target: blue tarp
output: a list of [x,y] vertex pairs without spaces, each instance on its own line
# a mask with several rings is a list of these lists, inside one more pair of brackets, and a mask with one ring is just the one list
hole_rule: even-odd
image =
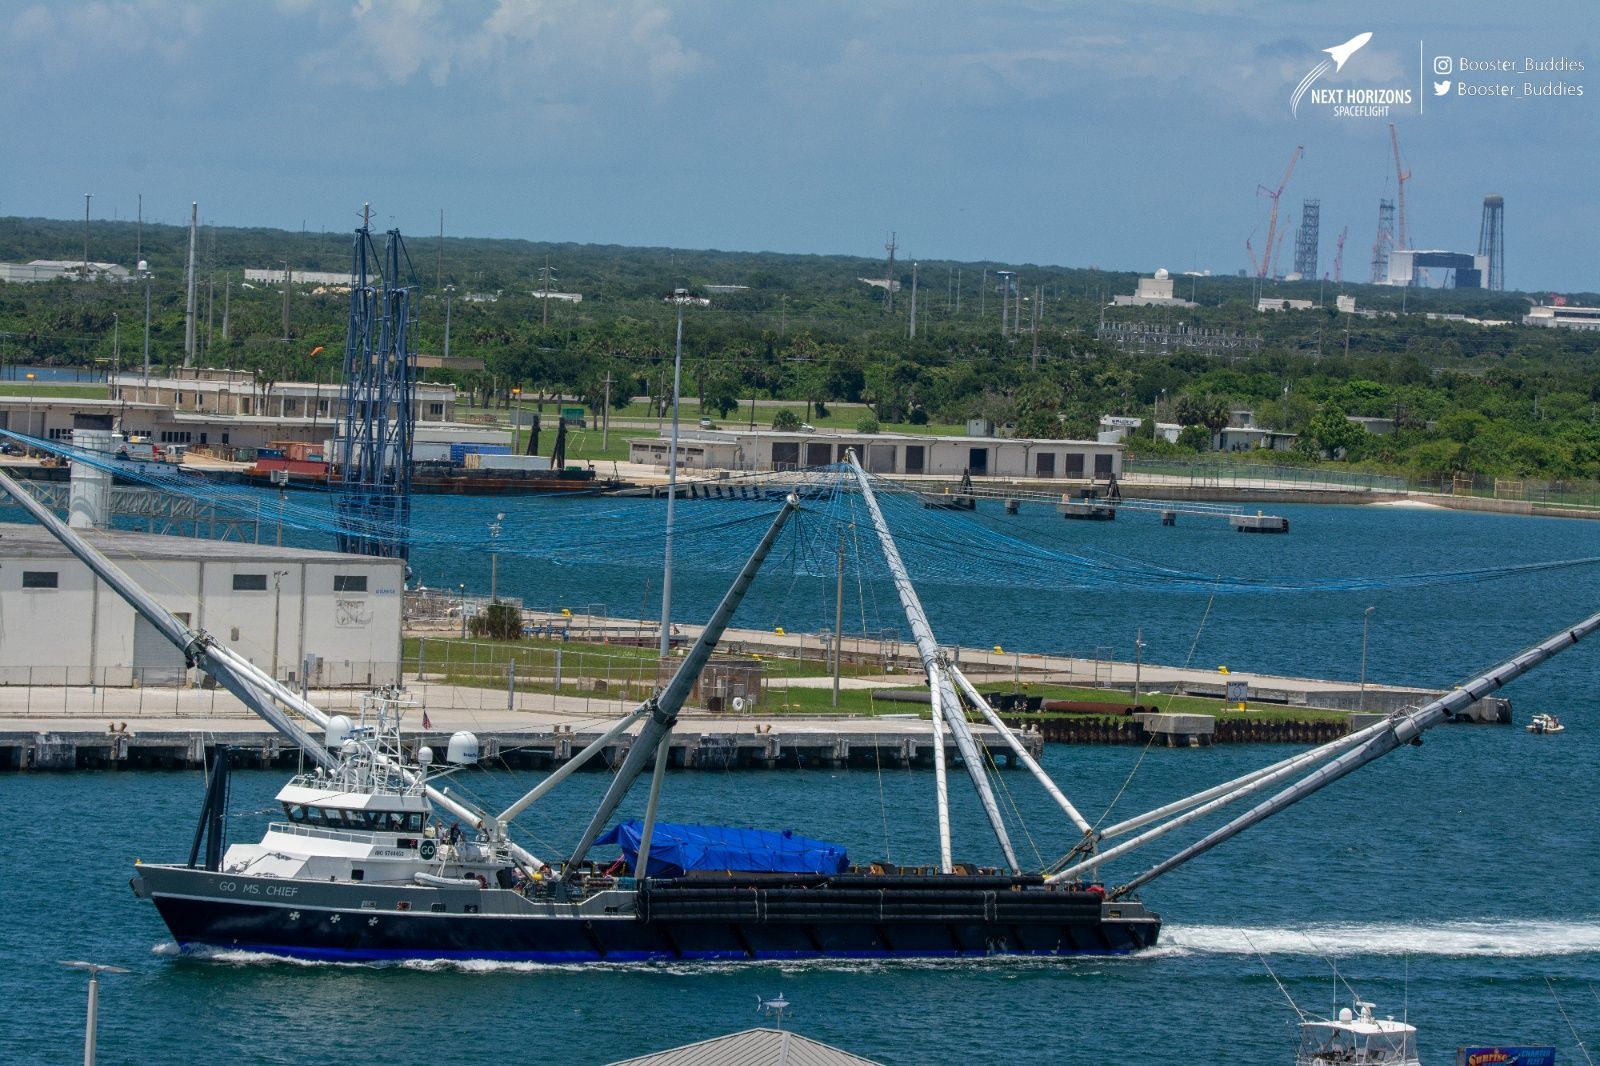
[[[774,872],[830,874],[846,871],[849,859],[843,846],[799,836],[788,830],[776,831],[656,822],[652,837],[647,876],[658,877],[680,876],[688,871],[727,870],[741,872]],[[603,845],[619,844],[630,867],[636,867],[643,822],[629,819],[612,828],[595,843]]]

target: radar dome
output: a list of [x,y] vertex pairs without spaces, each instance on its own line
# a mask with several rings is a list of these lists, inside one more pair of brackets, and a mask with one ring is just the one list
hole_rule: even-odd
[[425,745],[417,750],[416,759],[416,764],[425,769],[431,765],[434,759],[434,756],[431,748]]
[[477,763],[480,757],[479,740],[473,733],[466,731],[459,731],[452,734],[448,743],[447,761],[455,765],[471,765]]
[[353,728],[353,721],[345,715],[334,715],[329,719],[325,729],[325,744],[331,750],[340,750]]
[[1154,275],[1155,279],[1164,280],[1170,277],[1169,271],[1163,267],[1157,269]]

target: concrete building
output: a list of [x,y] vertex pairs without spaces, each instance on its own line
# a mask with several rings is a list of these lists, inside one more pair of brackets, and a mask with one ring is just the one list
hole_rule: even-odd
[[1245,451],[1261,449],[1284,451],[1290,450],[1297,439],[1297,434],[1270,430],[1255,425],[1253,411],[1245,409],[1230,411],[1230,421],[1228,426],[1213,435],[1213,448],[1219,451]]
[[1159,268],[1152,277],[1142,277],[1138,279],[1135,294],[1131,296],[1125,295],[1113,295],[1113,304],[1120,306],[1170,306],[1188,308],[1196,307],[1195,303],[1174,296],[1174,282],[1166,268]]
[[[867,470],[873,473],[953,478],[970,471],[971,475],[1028,478],[1104,479],[1121,476],[1122,446],[1114,443],[983,436],[949,436],[888,433],[871,434],[813,431],[680,430],[679,469],[763,472],[823,466],[842,461],[847,451],[853,448]],[[630,439],[630,462],[667,466],[670,443],[666,431],[659,437]]]
[[[219,415],[258,415],[291,419],[316,417],[325,421],[344,417],[340,383],[280,381],[264,386],[252,371],[195,368],[180,370],[175,377],[148,376],[128,370],[108,378],[110,400],[166,406],[174,411]],[[415,412],[418,422],[447,422],[454,418],[457,393],[454,385],[418,383]]]
[[[315,686],[382,685],[398,682],[404,571],[403,561],[279,547],[121,532],[95,531],[85,534],[159,602],[193,627],[205,630],[287,683]],[[202,682],[198,672],[186,668],[182,655],[40,526],[0,523],[0,684],[127,686]]]
[[[296,414],[225,414],[212,410],[215,404],[259,408],[249,395],[227,398],[206,393],[196,400],[192,384],[186,382],[183,390],[172,389],[167,402],[113,399],[102,400],[19,394],[0,395],[0,428],[52,440],[69,439],[77,415],[109,416],[116,432],[163,446],[207,447],[226,457],[239,455],[239,449],[257,449],[281,442],[303,442],[323,445],[338,432],[338,421],[330,415],[337,403],[337,389],[325,383],[318,398],[314,385],[306,384],[282,397],[283,407],[279,408],[278,390],[284,385],[275,386],[266,405],[270,410],[291,409]],[[414,433],[417,459],[436,458],[453,443],[511,444],[512,431],[498,426],[430,419],[428,413],[440,401],[424,401]],[[124,389],[121,395],[161,395],[154,377],[149,391]],[[177,392],[183,391],[186,410],[174,407]],[[445,410],[454,411],[453,392]]]
[[[33,260],[26,263],[0,263],[0,282],[13,283],[34,283],[54,281],[58,279],[85,280],[83,260]],[[135,279],[129,270],[121,265],[101,262],[89,262],[87,280],[127,282]]]
[[[1104,444],[1120,444],[1142,427],[1145,421],[1142,417],[1105,415],[1100,418],[1097,442]],[[1182,425],[1175,423],[1164,423],[1156,421],[1156,432],[1170,443],[1176,443],[1182,429]]]
[[[350,270],[336,271],[291,270],[289,274],[292,284],[306,284],[348,289],[352,283],[352,274]],[[247,268],[244,271],[244,281],[253,283],[272,285],[282,284],[285,279],[285,270],[275,268],[265,269]]]
[[1270,312],[1296,310],[1312,310],[1315,306],[1315,302],[1311,300],[1283,299],[1278,298],[1260,298],[1257,307],[1258,312]]
[[1389,254],[1386,284],[1404,286],[1418,284],[1420,271],[1430,269],[1452,271],[1454,288],[1483,288],[1489,269],[1489,256],[1443,250],[1393,249]]
[[1589,307],[1565,305],[1561,306],[1533,306],[1522,320],[1523,325],[1565,328],[1583,330],[1600,330],[1600,307]]

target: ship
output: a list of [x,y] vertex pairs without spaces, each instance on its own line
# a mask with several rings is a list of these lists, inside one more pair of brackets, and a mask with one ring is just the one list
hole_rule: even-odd
[[[669,682],[501,812],[482,809],[448,788],[447,777],[478,761],[478,739],[465,730],[452,735],[438,767],[433,749],[405,731],[410,698],[396,689],[369,694],[357,718],[328,714],[216,639],[167,612],[113,563],[1,472],[0,485],[199,668],[274,726],[311,763],[276,795],[282,814],[255,843],[227,843],[229,757],[218,747],[187,862],[135,863],[132,891],[152,903],[179,946],[335,960],[500,960],[554,963],[1030,956],[1057,957],[1138,952],[1157,944],[1163,919],[1139,897],[1142,886],[1373,759],[1419,739],[1422,732],[1600,628],[1600,612],[1414,710],[1401,711],[1348,735],[1112,825],[1089,823],[939,647],[866,474],[851,455],[848,470],[869,512],[929,683],[939,855],[921,866],[853,862],[842,846],[792,830],[670,823],[658,817],[669,742],[683,704],[784,526],[802,505],[797,494],[786,499]],[[986,719],[1083,837],[1067,855],[1037,871],[1020,867],[968,718]],[[565,855],[540,857],[512,837],[519,816],[581,767],[612,747],[627,748],[602,797]],[[1198,818],[1292,777],[1300,779],[1137,875],[1114,885],[1099,881],[1100,868]],[[954,859],[945,751],[950,743],[972,782],[1004,861],[975,863]],[[649,769],[645,817],[612,823],[619,806]],[[621,855],[595,858],[594,848],[613,845]]]
[[[473,451],[447,461],[419,461],[413,464],[410,483],[412,493],[428,495],[595,495],[632,487],[627,482],[599,477],[592,463],[574,464],[532,455],[487,454]],[[282,441],[259,450],[253,463],[235,475],[238,481],[255,487],[337,492],[342,482],[338,465],[328,460],[319,446],[304,442]]]

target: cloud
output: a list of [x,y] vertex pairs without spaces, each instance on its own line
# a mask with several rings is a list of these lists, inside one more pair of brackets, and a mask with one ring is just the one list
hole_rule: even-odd
[[336,43],[307,57],[304,68],[324,84],[351,84],[364,89],[426,81],[434,86],[483,86],[505,94],[561,95],[573,81],[595,82],[604,79],[623,86],[641,81],[657,96],[670,93],[679,80],[700,68],[702,58],[673,31],[673,13],[666,5],[646,0],[607,4],[582,3],[575,0],[499,0],[486,15],[480,9],[434,0],[359,0],[330,27]]

